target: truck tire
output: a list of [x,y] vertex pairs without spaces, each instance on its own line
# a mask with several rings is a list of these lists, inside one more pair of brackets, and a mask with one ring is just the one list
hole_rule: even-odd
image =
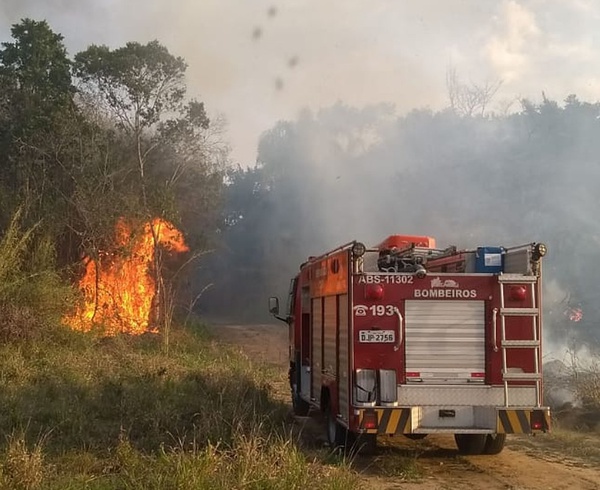
[[377,447],[377,434],[356,434],[348,432],[349,449],[352,454],[372,455],[376,451]]
[[483,454],[494,455],[499,454],[503,450],[505,443],[506,438],[506,434],[500,434],[488,434],[487,436]]
[[482,454],[485,448],[487,440],[487,434],[455,434],[454,436],[457,447],[458,447],[459,453],[467,455],[473,455]]
[[348,440],[349,433],[346,428],[341,425],[337,422],[336,416],[333,412],[330,405],[326,407],[325,418],[327,440],[332,450],[345,450],[349,441]]
[[348,455],[363,454],[373,454],[377,446],[377,434],[358,434],[350,431],[338,423],[335,416],[329,406],[325,412],[327,439],[332,450],[337,451],[341,451]]
[[295,392],[292,392],[292,403],[293,411],[294,415],[299,416],[307,416],[309,412],[310,408],[310,404],[301,398],[299,394]]

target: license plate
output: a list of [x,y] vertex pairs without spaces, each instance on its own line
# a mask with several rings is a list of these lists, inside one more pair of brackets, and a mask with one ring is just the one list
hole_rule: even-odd
[[359,333],[359,342],[364,343],[395,343],[395,330],[360,330]]

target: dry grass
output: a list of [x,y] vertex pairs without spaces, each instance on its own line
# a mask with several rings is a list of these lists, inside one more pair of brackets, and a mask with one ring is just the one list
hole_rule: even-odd
[[284,425],[289,408],[272,397],[273,385],[280,383],[284,373],[258,364],[213,341],[201,332],[173,332],[168,356],[162,349],[161,339],[154,336],[102,339],[84,334],[63,331],[43,341],[0,345],[0,432],[13,435],[0,444],[0,489],[32,490],[119,489],[287,489],[304,488],[349,490],[358,486],[356,474],[345,464],[326,465],[325,454],[308,455],[301,450]]
[[534,456],[563,462],[568,459],[571,463],[583,466],[600,466],[600,433],[596,431],[578,431],[568,427],[561,427],[560,422],[556,422],[550,433],[536,436],[515,436],[509,440],[508,448],[524,451]]
[[46,470],[41,441],[35,444],[30,449],[27,444],[23,433],[16,432],[8,437],[7,446],[1,464],[0,481],[3,487],[19,490],[32,490],[40,487],[43,481]]

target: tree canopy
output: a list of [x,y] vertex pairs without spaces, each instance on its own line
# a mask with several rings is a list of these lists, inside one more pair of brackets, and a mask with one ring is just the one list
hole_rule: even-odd
[[[188,242],[195,246],[193,253],[200,254],[205,250],[217,225],[216,212],[223,183],[224,146],[214,140],[215,131],[202,102],[187,98],[185,79],[186,63],[157,41],[144,44],[131,42],[117,49],[93,45],[69,59],[61,35],[53,32],[47,22],[25,19],[12,27],[12,41],[3,43],[0,52],[0,222],[1,234],[24,232],[28,237],[23,247],[22,276],[34,273],[26,260],[43,243],[46,250],[46,263],[36,266],[57,272],[66,285],[76,277],[83,256],[95,261],[113,240],[115,225],[124,219],[135,228],[159,218],[183,228]],[[159,253],[153,265],[155,271],[164,267]]]

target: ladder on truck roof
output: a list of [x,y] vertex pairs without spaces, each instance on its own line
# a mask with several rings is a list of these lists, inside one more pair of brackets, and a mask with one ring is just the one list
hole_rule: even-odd
[[[539,355],[541,345],[540,326],[540,309],[536,292],[538,277],[519,274],[500,274],[498,278],[500,290],[500,312],[494,311],[494,316],[499,312],[501,323],[501,337],[500,347],[502,355],[502,378],[503,376],[505,406],[509,407],[509,381],[535,381],[535,388],[536,406],[541,407],[540,399],[542,375],[540,370]],[[534,372],[510,372],[507,363],[507,349],[530,349],[534,356]],[[505,307],[505,284],[516,284],[529,286],[532,307],[514,308]],[[506,338],[506,318],[516,316],[531,317],[531,338],[524,340],[512,340]],[[497,327],[494,321],[494,330]]]
[[419,259],[424,263],[429,260],[450,256],[458,253],[456,247],[452,246],[442,249],[423,247],[412,244],[401,248],[379,249],[380,253],[386,253],[401,258],[412,260]]

